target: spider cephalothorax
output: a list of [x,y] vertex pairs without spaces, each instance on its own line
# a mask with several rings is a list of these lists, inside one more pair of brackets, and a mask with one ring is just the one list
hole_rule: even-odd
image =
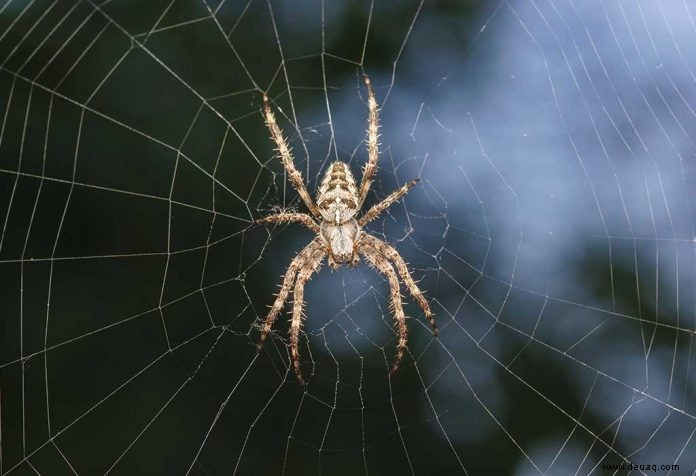
[[287,298],[294,282],[294,305],[290,331],[291,358],[299,383],[304,383],[299,362],[299,334],[302,318],[304,286],[311,276],[319,267],[324,257],[328,255],[329,264],[334,270],[345,264],[352,267],[358,264],[360,253],[386,277],[390,285],[390,300],[396,322],[398,336],[397,353],[390,372],[396,371],[400,365],[407,342],[406,318],[403,309],[397,272],[412,296],[420,306],[437,336],[437,329],[429,304],[411,276],[404,260],[394,248],[385,242],[363,231],[363,226],[375,218],[404,195],[417,183],[418,179],[409,182],[372,207],[360,217],[356,217],[364,202],[377,169],[378,153],[378,107],[369,78],[364,76],[368,94],[368,159],[359,189],[347,164],[339,161],[331,164],[319,188],[315,204],[308,192],[300,174],[295,167],[288,147],[269,104],[268,99],[264,95],[264,116],[289,179],[313,215],[302,213],[278,213],[258,220],[262,223],[300,222],[318,235],[293,259],[284,277],[282,286],[263,325],[258,348],[261,348]]

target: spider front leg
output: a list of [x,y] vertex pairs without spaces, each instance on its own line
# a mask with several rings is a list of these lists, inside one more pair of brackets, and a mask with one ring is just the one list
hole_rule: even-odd
[[297,274],[303,267],[312,254],[322,246],[319,238],[316,238],[305,247],[292,261],[285,274],[282,285],[272,306],[263,324],[261,336],[256,348],[260,351],[263,346],[264,342],[285,302]]
[[377,268],[380,272],[386,276],[390,286],[390,308],[393,313],[396,324],[398,337],[397,352],[392,366],[389,373],[392,374],[399,368],[407,344],[408,334],[406,322],[406,318],[404,313],[400,291],[400,287],[397,275],[392,266],[385,257],[380,254],[378,250],[366,244],[359,248],[367,260],[372,266]]
[[421,180],[417,178],[407,183],[392,193],[383,200],[372,207],[357,221],[361,227],[379,216],[384,211],[406,194],[413,187]]
[[432,328],[434,335],[438,336],[438,331],[433,314],[431,310],[428,302],[409,272],[408,267],[406,263],[397,250],[385,242],[371,235],[364,234],[363,240],[374,248],[394,264],[401,278],[412,296],[422,309]]
[[289,334],[290,334],[291,360],[298,380],[301,385],[305,383],[302,376],[299,358],[299,333],[301,329],[303,315],[304,299],[304,287],[311,277],[318,269],[326,253],[327,252],[322,248],[315,251],[305,264],[300,271],[295,285],[294,294],[293,314]]
[[310,215],[303,213],[276,213],[278,214],[269,215],[258,220],[255,222],[260,224],[277,223],[299,222],[311,230],[318,234],[320,230],[319,226]]

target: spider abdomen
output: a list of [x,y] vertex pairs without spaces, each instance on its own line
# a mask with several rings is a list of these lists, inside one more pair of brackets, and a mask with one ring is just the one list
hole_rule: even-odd
[[358,194],[355,180],[347,164],[343,162],[338,161],[331,163],[326,173],[319,188],[317,196],[317,204],[323,219],[334,224],[341,224],[346,223],[354,217],[358,210]]

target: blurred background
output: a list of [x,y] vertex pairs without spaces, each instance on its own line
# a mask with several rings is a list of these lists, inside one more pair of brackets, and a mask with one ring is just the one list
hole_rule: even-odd
[[[696,177],[696,7],[685,1],[573,1],[561,0],[388,2],[384,1],[166,0],[3,0],[0,11],[0,474],[198,474],[329,474],[692,474],[696,469],[696,299],[695,181]],[[421,183],[367,229],[395,246],[407,260],[435,312],[441,335],[434,339],[418,307],[406,298],[410,341],[402,369],[389,376],[396,341],[386,281],[363,263],[357,269],[323,270],[308,284],[301,356],[307,387],[300,387],[289,367],[287,304],[262,352],[256,353],[260,327],[291,259],[313,236],[299,225],[263,227],[253,221],[278,210],[306,210],[286,178],[261,114],[262,94],[267,91],[312,194],[332,160],[346,161],[358,178],[365,160],[367,108],[362,73],[370,74],[381,109],[381,159],[367,207],[418,175]],[[635,470],[607,468],[609,464],[634,464]]]

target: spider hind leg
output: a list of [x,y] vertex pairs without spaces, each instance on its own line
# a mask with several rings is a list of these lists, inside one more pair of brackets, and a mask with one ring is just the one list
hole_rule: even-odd
[[264,104],[264,118],[272,138],[276,144],[277,150],[287,174],[288,178],[314,217],[318,218],[321,216],[316,204],[310,195],[303,180],[300,172],[296,169],[290,149],[280,127],[278,125],[267,96],[264,94],[263,98]]
[[379,136],[378,132],[379,128],[379,110],[372,85],[369,77],[365,73],[364,80],[367,88],[368,96],[368,125],[367,129],[368,135],[367,141],[368,155],[368,160],[364,167],[359,193],[359,206],[361,207],[365,200],[377,171],[377,165],[379,158],[379,147],[378,140]]

